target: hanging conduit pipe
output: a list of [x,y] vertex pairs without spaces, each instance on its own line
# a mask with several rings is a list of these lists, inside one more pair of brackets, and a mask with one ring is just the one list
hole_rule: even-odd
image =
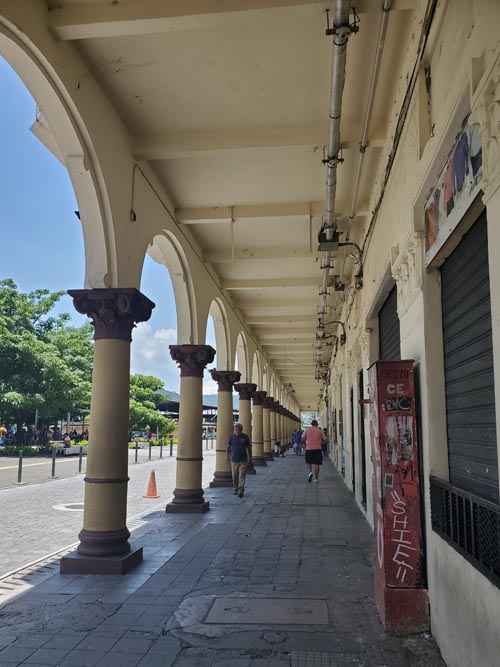
[[[350,9],[350,0],[336,0],[334,14],[334,30],[332,60],[329,135],[326,162],[327,167],[326,196],[326,235],[328,240],[332,240],[336,225],[335,217],[336,175],[338,156],[341,147],[340,140],[340,122],[343,90],[345,81],[345,74],[347,43],[352,31],[349,21]],[[330,268],[332,255],[329,251],[325,253],[323,264],[323,277],[321,291],[321,305],[319,310],[320,320],[322,322],[326,312]]]
[[[351,225],[355,215],[359,187],[363,166],[364,156],[367,145],[369,129],[371,121],[375,96],[379,75],[383,51],[389,18],[389,13],[392,8],[393,0],[384,0],[382,7],[382,15],[379,28],[375,55],[364,122],[362,137],[359,146],[359,154],[352,199],[349,215],[346,233],[346,243],[350,238]],[[343,281],[345,269],[345,254],[342,259],[342,263],[340,275],[340,282]],[[337,296],[335,308],[338,302],[338,296]]]
[[375,94],[377,86],[386,34],[389,18],[389,13],[393,4],[393,0],[384,0],[382,8],[382,14],[377,41],[376,50],[371,80],[362,136],[359,146],[359,155],[351,206],[349,214],[348,223],[346,234],[346,241],[349,241],[351,224],[355,214],[358,192],[362,171],[365,152],[367,145],[367,140],[373,109]]

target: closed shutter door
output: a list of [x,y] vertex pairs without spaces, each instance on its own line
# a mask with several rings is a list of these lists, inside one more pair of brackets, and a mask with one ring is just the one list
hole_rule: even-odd
[[395,285],[379,312],[379,330],[380,360],[401,360],[400,343],[400,324],[397,309],[397,289]]
[[486,215],[483,214],[441,268],[447,426],[450,482],[460,488],[492,501],[498,501],[498,462],[496,438],[496,426],[490,296]]

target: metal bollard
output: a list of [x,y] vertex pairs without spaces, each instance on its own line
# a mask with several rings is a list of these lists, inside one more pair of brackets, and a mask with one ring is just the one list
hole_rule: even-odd
[[135,463],[139,462],[138,461],[138,442],[136,439],[135,454]]
[[170,437],[170,456],[173,456],[173,437]]
[[52,452],[52,464],[51,477],[54,478],[55,478],[55,474],[56,456],[56,451],[57,453],[56,447],[53,447]]
[[22,473],[23,455],[23,451],[21,448],[19,451],[19,455],[18,474],[18,484],[22,484]]
[[151,441],[149,444],[149,460],[151,460],[152,446]]
[[163,445],[163,441],[160,441],[160,459],[162,459],[162,453]]
[[80,445],[79,452],[79,463],[78,472],[81,473],[82,469],[83,448],[82,445],[81,447]]

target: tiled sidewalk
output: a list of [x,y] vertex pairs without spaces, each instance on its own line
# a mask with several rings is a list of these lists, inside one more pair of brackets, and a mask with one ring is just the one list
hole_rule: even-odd
[[133,532],[133,542],[144,546],[145,562],[126,577],[56,575],[0,609],[0,665],[136,666],[217,667],[443,667],[433,639],[426,635],[403,640],[386,635],[379,621],[372,597],[372,538],[370,529],[329,461],[323,467],[320,484],[307,484],[303,459],[289,454],[248,477],[244,499],[232,495],[232,489],[213,489],[205,492],[211,508],[206,515],[197,516],[151,513],[142,527]]

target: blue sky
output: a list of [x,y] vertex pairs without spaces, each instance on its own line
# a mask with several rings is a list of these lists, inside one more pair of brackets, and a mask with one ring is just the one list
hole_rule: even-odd
[[[0,58],[0,92],[2,100],[0,107],[0,231],[0,279],[12,278],[23,292],[43,288],[55,291],[84,287],[84,260],[83,237],[80,223],[74,212],[79,209],[66,168],[42,145],[29,129],[35,118],[36,103],[20,79],[4,59]],[[174,298],[168,271],[146,256],[140,290],[157,304],[150,322],[139,325],[134,334],[131,362],[132,372],[156,375],[164,381],[167,389],[179,390],[179,371],[170,358],[167,344],[176,342],[176,318]],[[75,324],[82,324],[86,319],[75,312],[69,296],[63,296],[57,311],[70,313]],[[211,318],[207,330],[207,342],[215,347],[215,338]],[[204,384],[204,393],[213,393],[215,388],[208,375]]]

